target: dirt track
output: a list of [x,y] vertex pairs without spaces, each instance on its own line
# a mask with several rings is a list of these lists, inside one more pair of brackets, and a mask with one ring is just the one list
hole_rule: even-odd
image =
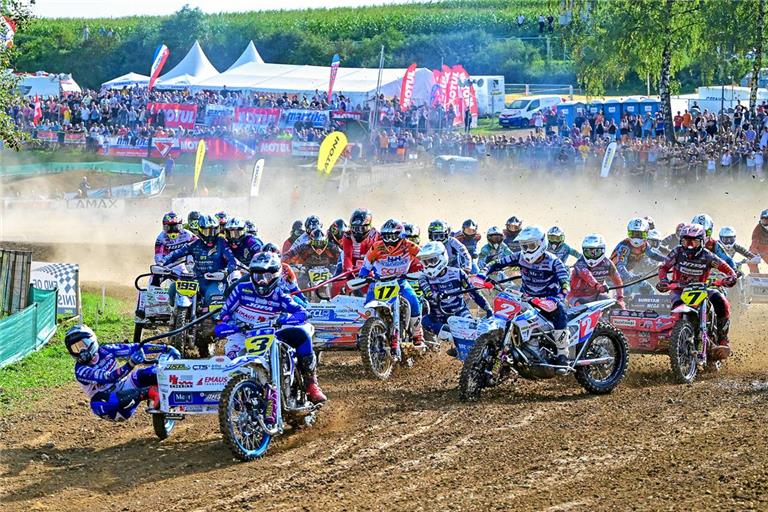
[[213,416],[186,420],[165,443],[154,440],[149,420],[143,413],[126,424],[114,425],[90,417],[84,397],[74,384],[52,391],[50,401],[36,403],[31,410],[0,419],[0,499],[3,510],[243,510],[272,506],[279,510],[513,510],[717,510],[768,509],[768,448],[764,429],[768,392],[764,366],[768,361],[762,307],[756,307],[733,329],[737,355],[720,375],[708,375],[689,387],[672,384],[664,358],[636,357],[622,386],[610,397],[587,396],[572,380],[517,383],[488,393],[478,405],[459,404],[455,391],[459,365],[441,353],[385,384],[365,379],[357,357],[338,355],[326,358],[320,377],[331,399],[317,426],[278,438],[264,459],[246,464],[234,462],[222,443]]

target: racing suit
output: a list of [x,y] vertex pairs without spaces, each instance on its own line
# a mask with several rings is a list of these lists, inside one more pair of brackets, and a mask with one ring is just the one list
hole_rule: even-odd
[[[300,370],[307,386],[317,385],[316,368],[316,360],[312,345],[313,328],[307,321],[309,316],[306,309],[278,286],[268,296],[262,296],[256,293],[251,279],[238,283],[226,299],[220,315],[223,326],[217,326],[217,334],[229,328],[243,326],[247,328],[274,322],[283,327],[276,332],[277,339],[295,348]],[[246,335],[238,329],[236,333],[228,335],[225,347],[225,353],[231,360],[240,355],[245,348]]]
[[[141,402],[150,398],[150,386],[157,386],[156,365],[136,369],[128,362],[118,365],[118,358],[127,358],[139,348],[139,344],[116,343],[101,345],[93,362],[85,363],[76,363],[74,370],[76,379],[90,399],[90,406],[93,413],[102,418],[120,422],[131,417]],[[148,354],[167,353],[171,347],[167,345],[144,344],[143,351]]]
[[305,271],[299,274],[299,286],[303,288],[310,285],[310,280],[307,272],[314,267],[322,267],[326,269],[333,275],[340,257],[340,249],[338,245],[329,243],[323,251],[319,254],[308,243],[294,247],[282,256],[283,262],[292,265],[299,265],[303,266]]
[[[684,286],[691,283],[706,283],[712,268],[716,270],[735,281],[736,274],[730,265],[713,253],[705,249],[695,258],[689,258],[682,247],[678,246],[669,254],[659,268],[658,274],[659,280],[667,280],[669,272],[673,273],[670,281]],[[717,319],[718,344],[728,346],[729,342],[728,338],[730,311],[730,306],[728,300],[719,290],[712,288],[708,290],[710,302],[714,307]],[[674,307],[680,304],[680,297],[683,290],[675,290],[671,292]]]
[[[727,255],[733,259],[737,253],[744,257],[748,264],[758,265],[761,259],[760,255],[753,253],[744,247],[738,244],[733,244],[732,246],[728,247],[723,244],[723,248]],[[737,272],[740,269],[736,268]]]
[[512,252],[507,245],[502,242],[498,248],[494,248],[490,243],[485,244],[481,249],[478,258],[478,267],[482,269],[494,262],[498,259],[512,254]]
[[448,258],[448,265],[451,266],[460,268],[468,272],[472,272],[473,261],[467,248],[456,237],[448,237],[448,239],[442,242],[446,250]]
[[[416,256],[420,250],[419,246],[404,238],[391,250],[381,239],[377,239],[366,255],[359,273],[360,277],[367,277],[372,273],[377,278],[386,278],[397,277],[420,269],[421,265]],[[420,343],[423,339],[423,333],[421,323],[421,302],[407,280],[403,279],[397,279],[400,286],[400,295],[406,299],[410,307],[410,329],[415,342]],[[373,300],[373,286],[371,286],[366,295],[366,302]]]
[[259,238],[251,234],[247,234],[240,239],[237,243],[228,242],[229,247],[235,257],[242,265],[247,266],[249,265],[252,258],[256,253],[260,252],[264,244]]
[[[610,259],[606,258],[593,267],[589,266],[581,256],[574,265],[571,272],[570,289],[567,300],[570,305],[574,306],[608,298],[606,284],[609,279],[615,287],[622,287],[623,283],[616,267]],[[624,308],[623,299],[623,288],[617,288],[616,293],[616,299],[620,306]]]
[[[419,280],[419,286],[430,306],[430,312],[422,318],[424,328],[437,335],[450,316],[460,316],[470,318],[471,315],[463,294],[456,293],[471,287],[467,273],[461,269],[453,267],[447,267],[441,274],[435,277],[421,276]],[[468,292],[476,304],[490,316],[492,311],[486,299],[477,290],[473,290]],[[452,296],[445,297],[446,293]]]
[[222,236],[216,236],[212,247],[199,239],[174,251],[165,258],[164,263],[173,262],[183,257],[192,256],[195,263],[194,271],[201,288],[204,305],[208,305],[213,295],[223,294],[225,287],[225,281],[210,281],[204,278],[204,274],[226,270],[231,273],[236,267],[236,260],[226,241]]
[[503,243],[507,245],[512,252],[519,252],[520,248],[519,243],[515,241],[516,238],[521,231],[517,231],[513,232],[508,230],[505,227],[502,231],[504,236]]
[[567,264],[567,260],[570,255],[577,260],[581,257],[581,253],[571,247],[567,243],[563,242],[555,246],[552,244],[550,244],[549,251],[556,255],[564,264]]
[[732,269],[736,270],[736,267],[735,263],[731,257],[727,252],[723,244],[720,242],[712,238],[711,238],[705,243],[704,248],[713,253],[721,259],[725,261]]
[[672,233],[663,239],[660,244],[660,248],[659,252],[666,255],[679,245],[680,239],[677,233]]
[[[185,229],[183,229],[173,237],[163,231],[157,236],[154,251],[154,260],[155,264],[162,265],[165,257],[174,251],[198,239],[192,232]],[[162,280],[162,276],[153,276],[151,285],[155,286],[159,286]],[[186,271],[186,265],[180,264],[172,270],[177,273]]]
[[[281,254],[289,251],[293,245],[294,243],[299,237],[295,237],[292,235],[283,242],[281,249]],[[304,234],[303,231],[302,234]]]
[[469,254],[472,259],[478,259],[478,243],[482,238],[480,234],[476,234],[470,236],[460,231],[454,237],[461,243],[465,246]]
[[[366,255],[371,248],[378,237],[378,232],[372,228],[361,242],[357,241],[351,232],[346,233],[343,237],[341,242],[342,258],[342,272],[356,272],[361,268]],[[346,280],[337,280],[332,285],[332,296],[336,296],[342,292],[346,284]],[[364,288],[359,291],[351,293],[362,293],[367,289]]]
[[[768,229],[765,228],[759,223],[754,229],[752,233],[751,245],[750,246],[749,251],[758,255],[763,259],[761,260],[768,262]],[[749,264],[750,273],[759,273],[758,264]]]
[[[665,257],[649,245],[647,242],[640,247],[636,247],[631,244],[629,238],[627,238],[617,244],[612,253],[610,259],[616,267],[623,281],[628,282],[642,277],[635,272],[641,269],[645,266],[649,266],[652,261],[663,262]],[[639,293],[645,295],[650,295],[654,293],[653,288],[646,280],[626,288],[628,293]]]

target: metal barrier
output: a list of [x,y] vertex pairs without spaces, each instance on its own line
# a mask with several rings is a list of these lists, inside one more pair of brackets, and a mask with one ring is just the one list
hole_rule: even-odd
[[32,251],[0,249],[0,317],[8,316],[27,306],[27,302],[31,271]]

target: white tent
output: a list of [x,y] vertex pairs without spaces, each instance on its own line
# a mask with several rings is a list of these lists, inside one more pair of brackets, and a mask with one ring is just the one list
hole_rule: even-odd
[[[330,73],[330,67],[316,66],[260,63],[252,62],[233,67],[218,75],[199,82],[195,85],[195,89],[219,90],[225,88],[235,90],[246,89],[279,93],[283,92],[313,94],[315,90],[327,91]],[[338,71],[333,90],[349,98],[354,105],[372,99],[375,95],[380,70],[373,68],[346,68],[342,65]],[[416,104],[428,102],[434,77],[429,69],[420,68],[416,71],[413,97]],[[388,97],[399,96],[403,77],[407,71],[403,69],[386,69],[382,70],[381,93]]]
[[251,63],[264,64],[264,61],[260,55],[253,42],[254,41],[250,41],[248,45],[244,51],[241,55],[225,72],[226,73],[233,69],[242,65]]
[[147,86],[150,78],[147,76],[132,72],[126,74],[113,79],[102,84],[102,88],[109,89],[120,89],[124,87],[141,86]]
[[82,92],[79,86],[69,74],[51,74],[41,71],[32,75],[22,75],[18,85],[18,87],[22,95],[30,97],[38,96],[42,97],[53,96],[58,96],[63,92]]
[[194,86],[203,81],[219,74],[205,55],[197,40],[184,58],[172,69],[165,74],[159,77],[155,85],[157,89],[182,89]]

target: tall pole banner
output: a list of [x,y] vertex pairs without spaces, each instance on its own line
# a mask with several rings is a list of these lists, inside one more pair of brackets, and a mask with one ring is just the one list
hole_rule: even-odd
[[462,107],[462,115],[463,117],[463,112],[467,105],[469,105],[474,124],[476,123],[479,113],[475,89],[473,84],[471,82],[471,78],[462,65],[457,65],[460,71],[460,78],[462,98],[463,102]]
[[194,187],[193,192],[197,193],[199,177],[201,173],[203,163],[205,156],[206,151],[206,147],[204,139],[200,139],[198,143],[194,171]]
[[448,104],[452,104],[454,107],[454,111],[456,115],[454,119],[454,126],[463,124],[463,112],[461,108],[461,96],[459,84],[460,74],[460,66],[456,65],[451,70],[451,74],[447,92]]
[[252,197],[257,197],[259,193],[260,184],[264,166],[264,159],[259,159],[254,166],[251,184],[250,195]]
[[338,131],[334,131],[326,137],[320,145],[317,164],[317,170],[326,175],[330,174],[335,164],[346,148],[348,143],[347,138],[343,132]]
[[329,81],[328,94],[328,98],[329,104],[331,97],[333,88],[337,73],[340,66],[340,57],[338,54],[334,54],[331,64],[330,77]]
[[451,77],[451,68],[443,64],[442,70],[442,74],[440,84],[441,89],[443,96],[443,107],[447,109],[448,103],[448,94],[449,84]]
[[156,49],[153,59],[151,67],[149,84],[147,89],[151,91],[157,79],[160,75],[161,71],[169,56],[169,50],[166,45],[162,44]]
[[443,96],[441,86],[443,72],[439,70],[432,70],[433,79],[434,83],[432,86],[430,94],[430,106],[434,108],[435,107],[443,102]]
[[402,81],[400,99],[401,111],[406,112],[412,105],[413,92],[415,83],[416,63],[412,63],[407,69]]

